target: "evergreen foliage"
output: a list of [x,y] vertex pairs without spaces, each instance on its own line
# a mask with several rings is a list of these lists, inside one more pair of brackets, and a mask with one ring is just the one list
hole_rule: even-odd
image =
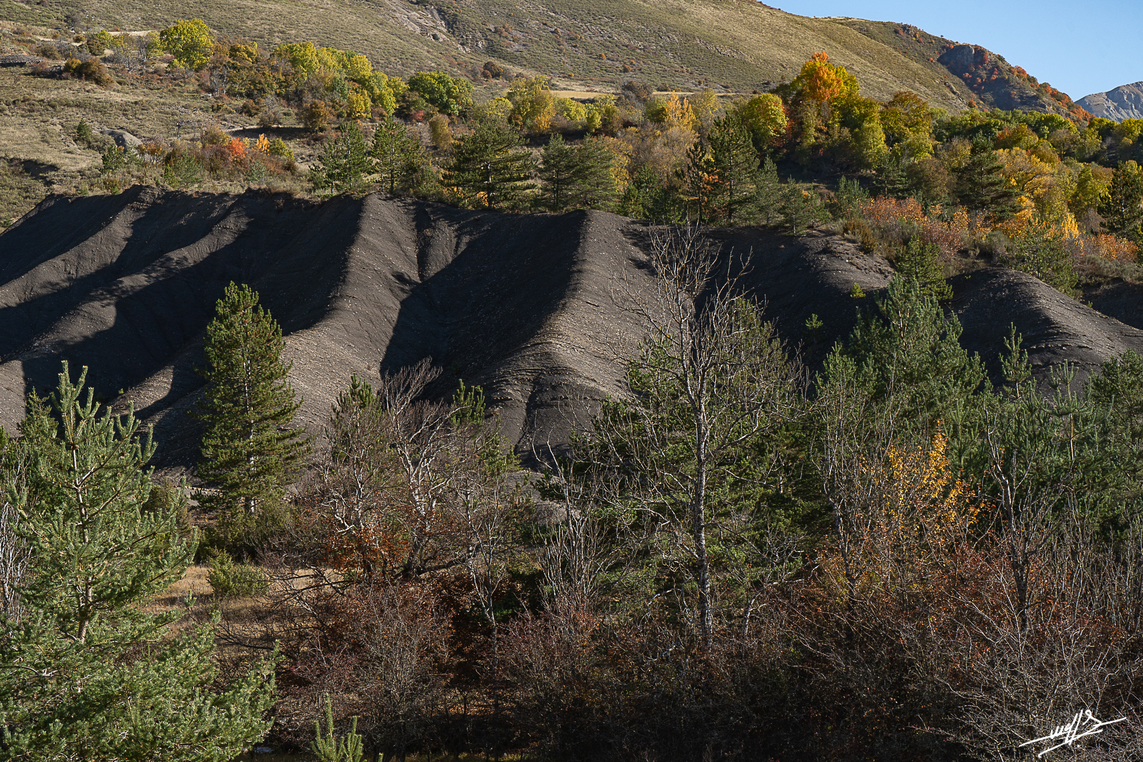
[[320,720],[315,723],[315,739],[311,744],[311,750],[319,762],[360,762],[364,759],[363,738],[357,731],[357,717],[353,718],[349,732],[340,738],[335,737],[331,697],[326,693],[323,706],[326,731],[322,733]]
[[372,146],[369,152],[377,178],[382,190],[392,196],[412,188],[419,173],[427,167],[428,161],[420,145],[404,126],[396,121],[392,115],[388,115],[378,126],[374,134]]
[[280,359],[284,343],[279,325],[258,303],[258,294],[248,286],[231,283],[217,304],[216,315],[208,327],[204,347],[208,367],[199,371],[208,384],[196,415],[205,423],[197,475],[219,489],[216,494],[203,496],[203,503],[215,510],[231,540],[247,533],[260,512],[280,502],[286,484],[295,476],[309,447],[303,432],[290,426],[300,404],[286,380],[290,366]]
[[318,159],[319,167],[311,171],[310,178],[315,190],[326,190],[336,193],[359,190],[363,188],[365,177],[370,169],[370,153],[360,129],[356,122],[351,121],[339,136],[326,142]]
[[611,154],[598,139],[590,138],[575,146],[567,144],[559,134],[553,134],[542,154],[538,174],[543,183],[540,194],[541,204],[551,211],[562,211],[572,208],[585,208],[608,209],[615,200],[615,183],[611,176]]
[[991,142],[983,138],[979,138],[973,141],[971,153],[965,165],[959,172],[956,179],[956,194],[960,202],[971,212],[985,212],[1000,220],[1010,219],[1015,213],[1017,192],[1008,182],[1002,173],[1003,166],[992,149]]
[[754,219],[758,202],[759,158],[747,129],[734,119],[724,118],[715,123],[710,134],[710,207],[712,220],[731,225],[737,223],[748,223]]
[[786,189],[781,182],[778,175],[776,165],[771,158],[767,158],[763,163],[758,175],[756,196],[759,219],[764,225],[775,225],[783,219]]
[[16,529],[29,547],[31,562],[20,593],[24,614],[16,620],[4,617],[5,642],[0,651],[0,758],[8,760],[98,760],[157,759],[175,760],[232,759],[250,743],[263,737],[270,724],[261,720],[274,698],[272,670],[264,662],[221,693],[216,690],[211,626],[196,627],[177,637],[169,637],[168,627],[181,613],[151,614],[142,608],[153,596],[181,577],[194,555],[196,541],[179,539],[177,505],[164,501],[147,502],[152,489],[145,463],[154,451],[148,437],[141,441],[134,415],[114,416],[101,411],[90,389],[83,395],[86,369],[73,384],[65,362],[57,390],[49,400],[31,396],[20,442],[7,451],[3,468],[5,498],[17,508],[21,519]]
[[791,232],[794,236],[802,233],[813,224],[828,220],[828,213],[824,207],[819,196],[814,188],[804,188],[795,182],[790,182],[782,186],[782,208],[785,219],[789,222]]
[[1068,242],[1062,234],[1040,220],[1033,220],[1027,227],[1023,235],[1009,243],[1001,259],[1002,263],[1010,268],[1031,274],[1064,294],[1075,297],[1078,280]]
[[533,164],[530,154],[517,150],[523,144],[520,136],[511,128],[495,119],[489,118],[481,121],[473,132],[456,140],[452,161],[445,168],[442,181],[446,187],[452,187],[465,205],[490,209],[514,209],[523,206],[527,195],[535,187],[531,181]]
[[923,295],[933,297],[939,301],[947,301],[953,297],[952,289],[945,277],[939,261],[939,250],[937,246],[925,243],[917,236],[912,236],[907,244],[905,253],[895,268],[901,277],[910,278],[916,281]]
[[1143,169],[1134,161],[1127,161],[1117,167],[1113,176],[1109,191],[1099,208],[1109,230],[1143,245]]
[[848,344],[835,348],[827,358],[821,382],[824,386],[853,383],[873,404],[889,406],[886,415],[901,435],[913,431],[929,436],[939,420],[952,420],[955,408],[967,406],[986,378],[983,365],[978,356],[969,356],[959,343],[962,327],[955,316],[945,317],[935,295],[928,292],[916,278],[898,277],[892,280],[885,294],[878,298],[872,309],[862,310]]

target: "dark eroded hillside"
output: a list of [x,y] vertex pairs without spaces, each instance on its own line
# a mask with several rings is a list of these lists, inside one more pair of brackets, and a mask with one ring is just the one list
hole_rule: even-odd
[[[623,392],[624,359],[637,351],[644,325],[631,307],[650,298],[652,280],[643,262],[650,231],[644,224],[602,212],[578,212],[560,216],[517,216],[464,211],[420,202],[341,197],[321,204],[282,196],[189,194],[137,187],[117,196],[49,199],[0,237],[0,423],[11,431],[22,416],[22,396],[32,389],[53,389],[62,358],[91,368],[90,379],[104,399],[133,403],[142,418],[155,425],[164,465],[187,465],[195,453],[194,421],[186,414],[199,389],[202,333],[227,282],[249,282],[285,329],[292,383],[305,400],[300,420],[318,432],[337,394],[355,373],[368,379],[428,356],[445,371],[438,393],[447,394],[458,379],[484,386],[510,440],[526,451],[534,440],[564,442],[571,428],[585,423],[596,400]],[[892,274],[887,264],[839,237],[817,233],[797,239],[759,229],[712,230],[721,247],[754,256],[749,281],[787,342],[813,362],[853,324],[857,306],[867,305]],[[1021,273],[984,271],[960,280],[954,306],[965,325],[964,344],[988,358],[996,356],[1011,321],[1024,333],[1034,363],[1042,370],[1067,358],[1088,368],[1127,348],[1143,349],[1143,332],[1081,305]],[[815,343],[807,343],[804,324],[811,313],[819,315],[826,326]],[[854,282],[870,295],[864,301],[849,297]],[[1108,296],[1104,301],[1114,312],[1126,301]]]

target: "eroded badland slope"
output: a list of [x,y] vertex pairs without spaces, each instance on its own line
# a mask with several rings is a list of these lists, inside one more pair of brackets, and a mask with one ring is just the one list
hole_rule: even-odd
[[[646,328],[636,308],[650,299],[653,284],[644,260],[652,231],[646,224],[602,212],[525,216],[470,212],[421,202],[342,197],[321,203],[251,192],[241,195],[188,194],[138,186],[120,195],[83,198],[52,197],[0,237],[0,423],[11,431],[22,417],[23,397],[30,389],[53,389],[62,358],[91,368],[89,379],[103,398],[134,407],[155,428],[165,466],[188,466],[196,448],[195,421],[187,412],[201,388],[202,338],[216,301],[230,280],[252,284],[286,333],[292,384],[304,400],[299,420],[318,433],[336,396],[355,374],[369,380],[426,357],[445,370],[437,391],[447,395],[459,379],[484,386],[510,440],[526,452],[536,440],[559,443],[585,422],[600,399],[623,392],[624,361],[637,350]],[[814,233],[799,239],[757,228],[709,231],[723,250],[753,255],[748,283],[791,348],[813,361],[853,324],[857,306],[870,303],[849,297],[855,282],[870,296],[889,281],[890,266],[840,237]],[[953,307],[965,325],[963,344],[990,360],[1001,350],[1009,323],[1016,323],[1041,374],[1066,359],[1080,364],[1081,372],[1128,348],[1143,350],[1143,331],[1069,299],[1021,272],[984,270],[959,280]],[[1096,303],[1138,325],[1131,295],[1109,293]],[[806,337],[804,324],[815,313],[826,324],[819,337]]]

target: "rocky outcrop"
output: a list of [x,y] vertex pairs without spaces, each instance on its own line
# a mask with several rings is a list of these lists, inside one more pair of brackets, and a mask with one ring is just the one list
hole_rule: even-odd
[[1127,119],[1138,119],[1143,118],[1143,81],[1118,87],[1108,92],[1089,95],[1079,99],[1077,103],[1095,116],[1109,119],[1117,122],[1121,122]]

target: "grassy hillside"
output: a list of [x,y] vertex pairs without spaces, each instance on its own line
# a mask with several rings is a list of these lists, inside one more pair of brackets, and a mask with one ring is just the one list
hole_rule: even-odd
[[[767,91],[793,78],[810,55],[823,50],[857,77],[866,95],[884,102],[901,90],[914,91],[927,102],[953,113],[975,105],[1061,112],[1066,107],[1028,75],[982,49],[954,43],[911,27],[856,19],[799,17],[758,3],[727,0],[619,0],[605,4],[590,0],[331,0],[61,0],[48,5],[0,0],[0,55],[34,53],[99,29],[133,31],[161,29],[183,18],[201,17],[220,37],[247,37],[267,49],[282,43],[305,41],[366,54],[378,69],[398,75],[439,68],[480,82],[484,62],[497,61],[511,74],[550,76],[554,88],[583,94],[614,91],[631,79],[661,91],[710,89],[725,93]],[[212,104],[193,78],[127,77],[110,90],[52,76],[31,76],[21,67],[0,67],[0,223],[9,224],[50,192],[87,192],[99,182],[100,146],[84,146],[75,141],[74,128],[84,119],[96,130],[123,130],[142,137],[179,137],[211,124],[255,138],[254,122]],[[484,97],[501,93],[508,79],[483,83]],[[293,114],[286,113],[286,129],[298,124]],[[309,146],[299,146],[304,164]]]
[[123,0],[65,1],[53,6],[60,24],[137,30],[161,28],[180,18],[200,17],[221,34],[244,36],[268,44],[309,39],[316,43],[363,52],[387,72],[405,74],[428,67],[473,73],[485,60],[495,60],[526,73],[548,75],[567,86],[611,89],[624,79],[640,79],[660,89],[711,88],[732,91],[764,89],[792,78],[808,57],[821,49],[857,75],[871,97],[886,99],[899,90],[912,89],[934,104],[956,111],[966,106],[971,95],[938,64],[916,59],[841,21],[800,17],[758,4],[720,0],[648,2],[625,0],[603,4],[589,0],[548,0],[520,3],[503,0],[392,0],[298,2],[294,0],[195,0],[191,2]]

